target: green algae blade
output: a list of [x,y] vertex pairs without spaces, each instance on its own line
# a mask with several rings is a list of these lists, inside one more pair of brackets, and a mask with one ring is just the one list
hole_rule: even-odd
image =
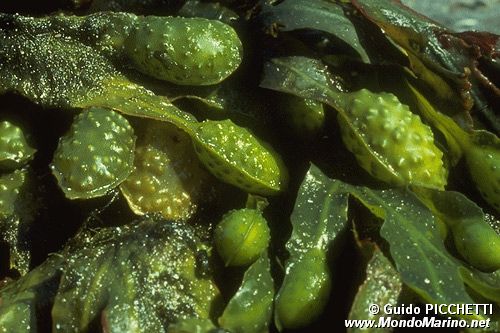
[[271,274],[270,262],[266,251],[264,251],[256,261],[246,270],[240,287],[236,293],[230,300],[218,321],[221,327],[233,332],[246,333],[257,333],[268,332],[271,319],[274,294],[274,283]]
[[381,236],[389,242],[391,255],[404,283],[410,287],[427,302],[434,303],[473,302],[466,291],[458,270],[461,266],[459,262],[448,253],[439,234],[433,214],[424,206],[414,194],[405,190],[387,190],[377,191],[366,188],[354,187],[349,187],[350,193],[359,200],[376,216],[385,219],[381,229]]
[[[391,256],[404,284],[410,288],[426,302],[438,304],[463,303],[475,303],[466,289],[459,270],[465,265],[452,256],[445,247],[436,224],[436,218],[428,208],[412,193],[407,190],[387,190],[377,191],[362,187],[348,186],[348,191],[365,206],[377,217],[385,219],[379,234],[389,243]],[[483,314],[478,314],[473,316],[463,316],[464,319],[484,319]]]
[[[316,166],[311,165],[299,189],[295,204],[294,209],[290,218],[293,228],[291,236],[286,245],[286,247],[292,258],[297,257],[313,248],[317,248],[324,251],[328,249],[329,244],[337,238],[347,225],[347,196],[343,194],[337,195],[340,191],[339,183],[327,179]],[[315,197],[315,201],[310,199]]]
[[[378,305],[381,309],[387,305],[394,307],[398,306],[398,299],[402,291],[402,282],[398,273],[389,261],[378,247],[373,246],[372,255],[366,267],[366,274],[362,284],[359,287],[349,312],[348,319],[353,320],[378,320],[384,315],[380,313],[374,314],[369,311],[369,305],[374,304]],[[353,333],[359,332],[378,333],[391,332],[393,329],[375,328],[362,329],[356,328],[348,328],[346,332]]]
[[259,18],[266,29],[274,33],[282,31],[308,30],[319,31],[324,35],[323,43],[329,46],[333,49],[341,49],[354,58],[358,58],[365,63],[370,63],[370,58],[358,35],[357,28],[350,19],[348,14],[345,13],[341,4],[334,2],[319,0],[298,0],[292,1],[281,2],[276,5],[264,5],[261,13],[259,14]]
[[[464,264],[450,254],[443,243],[436,225],[436,218],[428,208],[411,192],[405,189],[375,190],[359,186],[353,186],[334,179],[330,179],[322,173],[316,167],[312,166],[310,172],[315,172],[315,177],[320,184],[331,184],[332,191],[332,198],[344,199],[338,202],[333,201],[330,209],[334,211],[338,209],[342,211],[346,209],[348,194],[353,197],[370,210],[372,214],[384,221],[380,230],[381,236],[388,242],[390,254],[403,283],[421,297],[425,302],[439,304],[462,303],[475,303],[469,295],[465,287],[461,272],[461,268],[467,268]],[[307,276],[313,270],[311,265],[305,265],[302,272],[293,272]],[[294,290],[299,296],[296,301],[300,306],[304,297],[301,293],[304,288],[298,288]],[[289,301],[283,303],[284,308],[290,307],[293,303]],[[347,223],[346,212],[343,218],[343,223]],[[283,311],[283,315],[289,315],[290,311]],[[304,253],[306,254],[319,248],[314,248]],[[475,319],[481,319],[483,315],[478,315]],[[278,310],[279,303],[275,306]]]
[[326,251],[339,241],[340,235],[347,226],[347,194],[338,192],[340,183],[327,179],[318,168],[312,165],[304,178],[299,190],[294,209],[290,218],[293,226],[292,233],[286,244],[290,257],[286,263],[284,281],[276,296],[275,309],[275,323],[278,328],[294,328],[303,327],[315,320],[321,313],[328,300],[331,286],[331,273],[328,267]]
[[100,107],[112,109],[123,114],[131,116],[156,120],[172,123],[181,128],[185,128],[187,124],[197,121],[192,115],[181,110],[175,106],[165,97],[156,95],[145,88],[132,82],[124,76],[119,75],[117,76],[111,76],[103,80],[99,90],[96,92],[83,96],[76,101],[72,106],[77,108]]
[[317,100],[331,105],[337,109],[341,109],[342,96],[341,95],[345,90],[342,82],[334,78],[325,64],[319,60],[301,56],[293,56],[287,57],[273,58],[264,64],[264,71],[263,78],[260,84],[261,87],[278,91],[298,96],[302,98]]
[[64,136],[60,140],[51,165],[52,172],[56,178],[60,187],[69,199],[86,199],[105,195],[128,177],[132,170],[134,157],[135,137],[133,130],[125,118],[112,110],[93,108],[84,111],[76,117],[68,133]]

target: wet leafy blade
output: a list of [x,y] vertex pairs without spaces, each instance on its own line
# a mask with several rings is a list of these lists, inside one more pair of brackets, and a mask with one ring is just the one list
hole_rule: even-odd
[[259,333],[268,332],[272,313],[272,307],[274,295],[274,289],[273,280],[271,276],[269,259],[265,250],[259,258],[246,271],[239,289],[229,302],[222,315],[218,320],[221,327],[229,330],[235,333]]
[[316,171],[317,176],[323,182],[336,184],[336,195],[349,194],[356,198],[376,216],[384,220],[380,232],[382,237],[389,243],[391,256],[404,284],[411,288],[427,302],[440,304],[461,303],[474,303],[466,291],[460,271],[464,266],[446,250],[435,223],[435,218],[429,209],[412,193],[407,190],[372,190],[366,187],[354,186],[336,180],[328,179],[322,172]]
[[197,240],[191,229],[182,224],[147,220],[143,222],[129,227],[105,229],[94,235],[90,232],[82,234],[68,250],[64,271],[52,311],[54,332],[76,332],[87,331],[97,316],[101,315],[103,324],[108,331],[165,332],[168,325],[183,317],[194,316],[202,318],[208,318],[210,310],[218,294],[218,290],[211,280],[196,277],[196,262]]
[[[397,271],[394,268],[389,260],[384,255],[378,247],[373,246],[373,254],[366,267],[366,275],[364,280],[357,292],[349,313],[349,319],[354,320],[378,320],[383,314],[373,314],[369,312],[369,305],[374,304],[378,305],[381,309],[388,304],[394,307],[398,305],[398,299],[402,289],[402,282]],[[393,331],[390,329],[366,329],[350,328],[347,332],[388,332]]]
[[318,168],[312,165],[305,177],[303,182],[299,190],[294,209],[290,218],[293,226],[292,234],[286,246],[292,258],[297,257],[311,249],[316,248],[326,251],[331,242],[335,240],[347,225],[347,195],[341,193],[340,183],[326,179]]
[[[354,55],[360,58],[366,63],[370,62],[368,55],[362,45],[356,32],[356,28],[345,13],[343,8],[340,4],[333,2],[321,0],[300,0],[296,1],[285,1],[273,6],[270,5],[264,6],[260,19],[264,25],[270,30],[277,29],[280,31],[290,31],[308,29],[321,32],[325,34],[325,39],[331,43],[333,48],[342,48],[350,50]],[[337,42],[337,39],[342,42]]]
[[328,249],[338,243],[342,232],[347,224],[347,193],[340,193],[340,183],[326,178],[319,169],[312,165],[301,184],[291,219],[293,228],[291,236],[286,245],[290,255],[285,267],[285,277],[283,283],[276,296],[275,315],[275,322],[278,329],[304,327],[320,315],[329,297],[331,285],[331,277],[326,254]]

